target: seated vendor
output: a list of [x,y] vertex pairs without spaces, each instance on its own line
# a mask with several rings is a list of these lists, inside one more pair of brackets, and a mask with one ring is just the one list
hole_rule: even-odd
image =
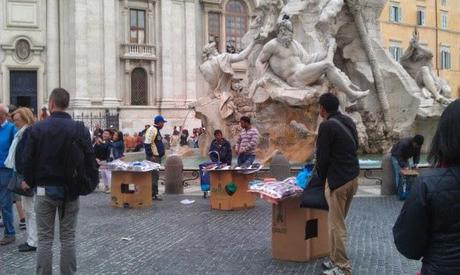
[[212,142],[209,151],[209,155],[211,159],[214,163],[219,161],[226,164],[231,165],[232,159],[232,151],[230,143],[224,138],[221,130],[216,130],[214,131],[214,135],[215,139]]
[[421,135],[416,135],[413,137],[403,138],[391,148],[391,156],[392,164],[394,172],[396,188],[399,184],[400,180],[400,169],[410,169],[409,160],[411,157],[413,160],[413,169],[418,165],[420,158],[420,154],[421,148],[424,142],[424,137]]
[[248,167],[252,165],[255,160],[255,152],[259,142],[259,133],[257,129],[251,125],[251,121],[249,117],[244,116],[240,118],[240,125],[242,129],[236,143],[235,150],[238,155],[238,161],[237,165],[241,167]]

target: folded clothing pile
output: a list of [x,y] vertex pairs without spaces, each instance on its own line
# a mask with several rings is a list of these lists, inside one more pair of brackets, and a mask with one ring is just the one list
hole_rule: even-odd
[[101,165],[101,168],[113,171],[126,171],[141,172],[145,172],[155,170],[159,170],[160,168],[160,164],[145,160],[144,161],[126,162],[119,160],[114,160],[114,161]]
[[297,182],[295,177],[291,177],[279,182],[275,179],[270,178],[262,180],[254,180],[249,183],[249,188],[248,192],[260,193],[261,198],[271,203],[277,204],[280,201],[288,197],[296,196],[302,194],[303,189],[298,186]]
[[217,170],[221,170],[230,169],[231,167],[225,163],[210,163],[206,165],[204,165],[203,170],[204,171]]

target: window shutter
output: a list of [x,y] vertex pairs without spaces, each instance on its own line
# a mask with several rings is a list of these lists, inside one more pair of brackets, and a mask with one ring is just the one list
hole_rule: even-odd
[[402,9],[399,7],[397,7],[398,13],[398,22],[402,22]]
[[394,6],[390,6],[390,20],[391,22],[395,22],[395,8]]
[[450,52],[447,52],[447,62],[448,66],[447,69],[451,69],[451,56]]

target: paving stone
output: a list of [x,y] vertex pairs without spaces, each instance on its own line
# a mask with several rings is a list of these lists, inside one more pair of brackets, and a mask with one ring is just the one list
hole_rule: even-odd
[[[320,274],[322,259],[306,263],[300,263],[279,261],[271,259],[271,207],[268,203],[258,200],[255,208],[244,211],[226,212],[211,210],[208,199],[189,195],[176,195],[164,196],[164,200],[160,202],[154,201],[153,207],[148,209],[116,209],[109,206],[110,198],[108,194],[96,193],[81,198],[77,238],[78,274]],[[420,262],[407,260],[397,252],[393,243],[391,228],[403,204],[394,197],[365,197],[355,197],[347,221],[349,232],[349,256],[352,262],[353,274],[413,274],[420,269]],[[35,270],[35,253],[19,253],[16,246],[25,241],[24,231],[19,231],[16,244],[0,247],[0,274],[33,274]],[[59,253],[58,248],[59,242],[56,235],[54,246],[54,272],[58,274]],[[179,203],[184,198],[194,199],[195,203],[186,206]],[[123,237],[130,237],[131,241],[120,240]]]

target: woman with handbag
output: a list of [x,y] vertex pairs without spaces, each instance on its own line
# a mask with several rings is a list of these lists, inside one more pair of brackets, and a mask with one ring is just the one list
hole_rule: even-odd
[[18,130],[14,137],[13,141],[10,147],[8,156],[5,162],[5,166],[13,170],[14,172],[12,179],[9,185],[10,191],[22,195],[22,202],[24,210],[26,213],[26,223],[27,241],[23,244],[19,245],[19,251],[22,252],[35,251],[37,246],[37,234],[36,221],[34,207],[34,194],[32,190],[24,191],[28,188],[24,188],[25,184],[23,174],[23,167],[24,165],[22,155],[23,150],[27,141],[27,133],[28,127],[34,123],[34,119],[32,111],[27,108],[19,108],[12,113],[12,118]]

